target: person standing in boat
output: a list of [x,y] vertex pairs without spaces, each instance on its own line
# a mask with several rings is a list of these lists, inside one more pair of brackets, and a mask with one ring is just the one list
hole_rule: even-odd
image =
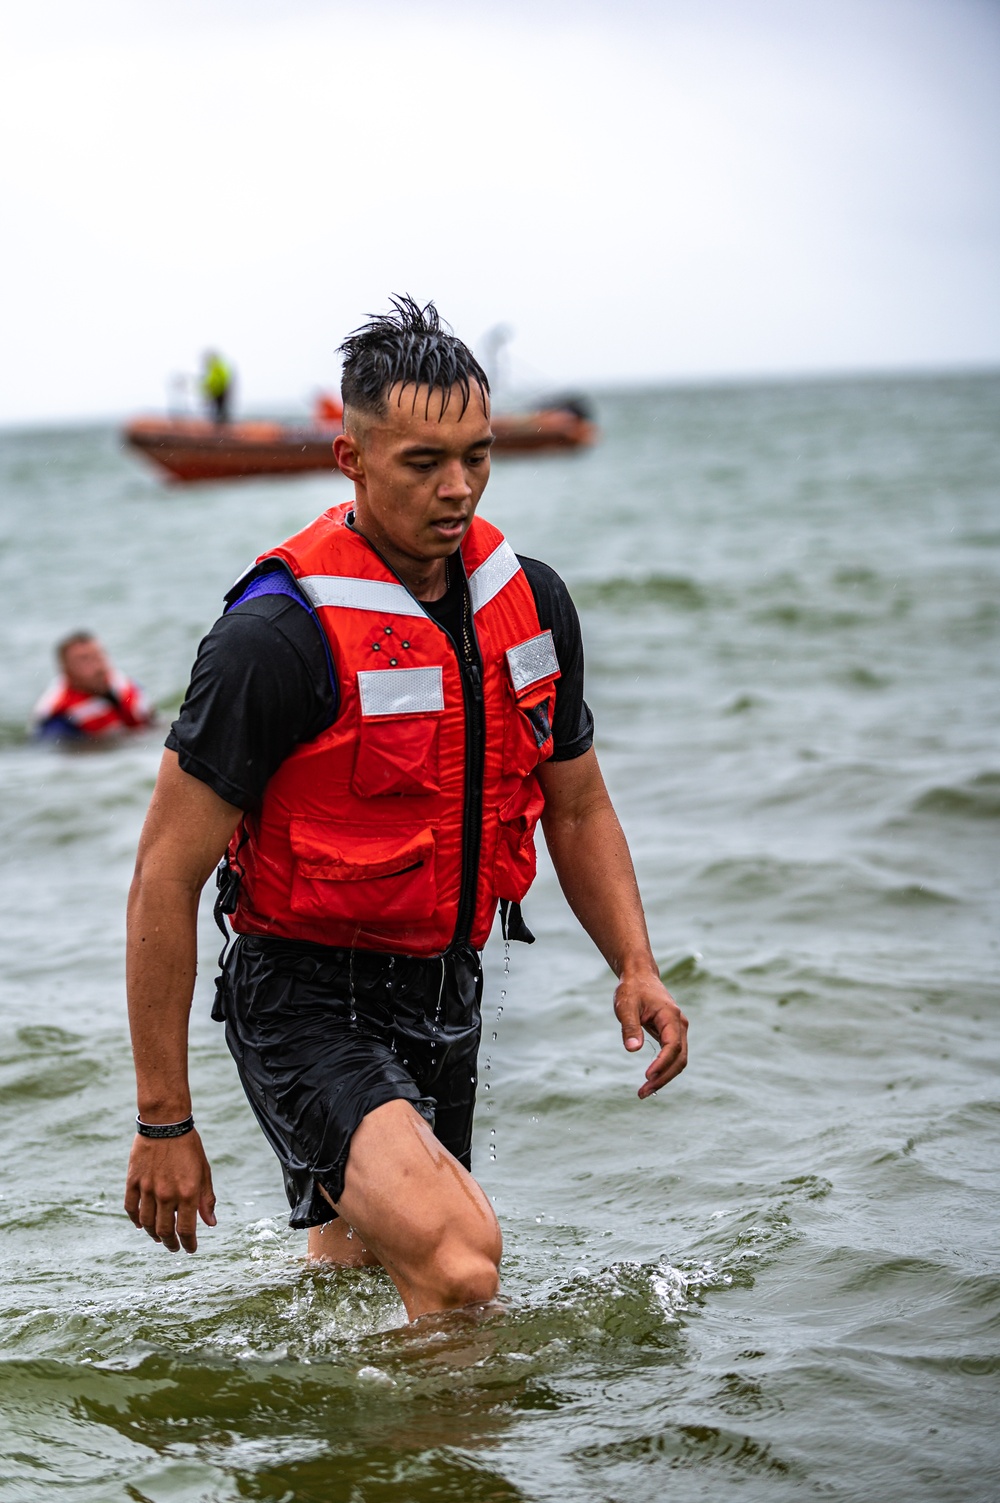
[[86,740],[106,740],[152,725],[155,721],[155,711],[143,689],[112,664],[100,642],[89,631],[76,631],[62,640],[55,649],[60,674],[35,706],[31,716],[30,729],[36,737],[47,739]]
[[207,351],[203,358],[203,370],[201,382],[201,388],[213,420],[218,424],[228,423],[231,415],[231,403],[234,381],[232,369],[223,359],[219,353],[214,351]]
[[625,1049],[640,1051],[645,1029],[658,1045],[637,1093],[648,1098],[686,1066],[686,1021],[658,976],[626,841],[600,775],[585,697],[579,621],[564,583],[547,565],[517,555],[496,528],[475,514],[490,472],[489,382],[472,354],[428,306],[403,298],[344,342],[344,429],[333,449],[355,495],[261,557],[228,594],[226,611],[201,644],[187,696],[170,734],[140,844],[129,904],[128,991],[139,1105],[124,1202],[131,1221],[169,1249],[195,1251],[197,1218],[216,1224],[211,1173],[192,1115],[186,1057],[200,889],[220,861],[217,915],[230,914],[235,932],[214,1003],[251,1105],[282,1166],[292,1225],[309,1229],[309,1254],[338,1264],[383,1264],[398,1288],[409,1317],[490,1301],[498,1294],[502,1235],[488,1198],[469,1172],[482,982],[480,956],[499,905],[506,935],[531,940],[518,908],[535,874],[534,830],[539,820],[568,901],[620,980],[613,999]]

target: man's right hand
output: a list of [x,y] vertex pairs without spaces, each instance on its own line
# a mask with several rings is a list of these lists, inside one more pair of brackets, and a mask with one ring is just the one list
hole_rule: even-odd
[[198,1214],[207,1226],[216,1225],[215,1202],[210,1167],[197,1131],[193,1130],[178,1138],[156,1139],[135,1135],[129,1160],[124,1207],[133,1224],[174,1253],[182,1247],[190,1254],[197,1249],[196,1227]]
[[[178,754],[165,748],[157,783],[140,839],[136,870],[129,896],[127,960],[128,1007],[137,1083],[137,1103],[147,1122],[179,1122],[190,1113],[187,1060],[188,1024],[196,973],[198,900],[203,887],[218,863],[243,813],[222,800],[211,788],[180,768]],[[131,1221],[170,1250],[195,1251],[198,1214],[206,1225],[215,1225],[211,1172],[197,1131],[173,1138],[136,1137],[131,1151],[124,1204]]]

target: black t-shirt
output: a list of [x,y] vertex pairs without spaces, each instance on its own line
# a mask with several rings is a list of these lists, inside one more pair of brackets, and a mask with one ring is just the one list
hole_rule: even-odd
[[[178,754],[181,768],[212,788],[223,800],[243,809],[259,808],[267,781],[297,745],[315,738],[335,720],[338,691],[326,644],[315,617],[296,593],[256,593],[243,597],[217,621],[200,644],[188,691],[165,743]],[[570,760],[588,751],[593,742],[593,718],[583,696],[584,660],[579,618],[564,582],[546,563],[518,556],[534,597],[540,626],[551,631],[560,669],[553,726],[553,760]],[[457,640],[460,628],[463,583],[460,574],[441,601],[423,602],[425,610]]]

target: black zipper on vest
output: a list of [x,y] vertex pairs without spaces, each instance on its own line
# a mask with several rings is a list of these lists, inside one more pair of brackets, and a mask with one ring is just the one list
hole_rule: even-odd
[[453,945],[469,944],[475,908],[482,834],[485,721],[482,679],[475,642],[465,615],[469,610],[468,586],[463,580],[464,597],[463,612],[463,650],[459,659],[463,690],[466,726],[465,785],[461,889]]
[[[480,655],[473,625],[470,595],[462,557],[458,554],[459,566],[462,570],[462,623],[460,640],[456,642],[446,628],[440,627],[452,642],[460,671],[465,715],[465,765],[461,884],[452,948],[468,944],[475,913],[482,835],[485,717]],[[450,557],[447,578],[450,587]]]

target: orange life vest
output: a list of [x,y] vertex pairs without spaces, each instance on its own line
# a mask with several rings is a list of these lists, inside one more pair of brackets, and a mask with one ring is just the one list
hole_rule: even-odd
[[39,701],[33,712],[32,721],[38,731],[43,732],[56,721],[64,723],[68,734],[90,737],[103,737],[129,729],[141,728],[152,722],[152,711],[144,690],[116,670],[111,673],[110,685],[114,698],[92,694],[72,687],[65,677],[60,677]]
[[535,771],[552,752],[552,722],[559,669],[550,631],[542,632],[531,588],[512,550],[496,527],[476,517],[458,554],[466,573],[474,664],[465,666],[463,650],[427,613],[369,543],[347,523],[349,504],[326,512],[296,536],[257,561],[281,559],[316,612],[330,648],[340,694],[335,722],[315,739],[297,746],[268,782],[260,810],[247,814],[230,847],[229,860],[241,879],[232,924],[237,932],[279,936],[331,945],[432,957],[463,941],[481,949],[489,935],[498,900],[521,901],[535,875],[534,832],[545,801]]

